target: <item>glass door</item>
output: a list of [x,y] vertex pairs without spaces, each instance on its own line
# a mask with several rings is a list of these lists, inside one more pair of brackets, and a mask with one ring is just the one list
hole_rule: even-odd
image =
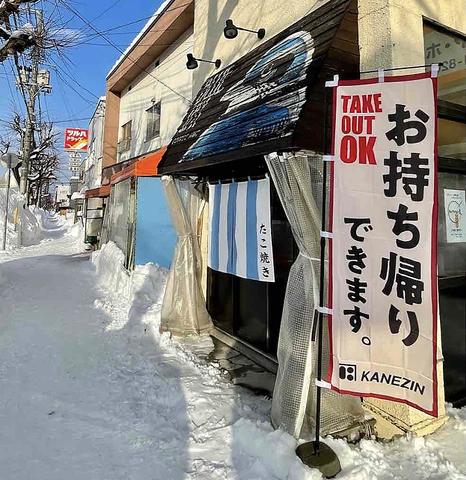
[[444,360],[445,399],[458,407],[466,403],[466,37],[435,24],[425,23],[424,28],[425,60],[427,64],[434,63],[441,63],[438,81],[438,164],[439,168],[438,177],[439,192],[438,257],[439,295],[441,329]]

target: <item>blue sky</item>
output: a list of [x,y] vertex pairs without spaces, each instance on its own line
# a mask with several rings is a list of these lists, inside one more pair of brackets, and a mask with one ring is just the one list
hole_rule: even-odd
[[[105,94],[105,78],[109,70],[121,53],[108,44],[80,19],[66,8],[65,3],[69,5],[101,32],[122,50],[130,43],[160,4],[161,0],[39,0],[38,5],[43,7],[47,16],[52,14],[61,25],[66,24],[66,29],[77,30],[83,35],[82,44],[66,50],[66,55],[69,61],[65,62],[55,56],[51,59],[53,92],[40,100],[43,113],[52,120],[59,121],[56,125],[60,130],[66,127],[87,127],[88,119],[92,114],[98,97]],[[10,119],[13,104],[23,106],[17,93],[12,72],[12,64],[8,61],[0,65],[0,134],[3,134],[3,121]],[[63,178],[69,175],[65,166],[59,175]],[[115,28],[138,20],[131,25]],[[61,123],[69,118],[70,122]],[[54,67],[61,73],[56,73]]]

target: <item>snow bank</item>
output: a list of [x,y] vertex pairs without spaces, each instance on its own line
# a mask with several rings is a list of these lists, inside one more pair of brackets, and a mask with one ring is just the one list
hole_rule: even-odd
[[[84,235],[84,228],[81,222],[82,221],[79,221],[75,223],[70,222],[71,224],[66,234],[68,236],[75,239],[82,239],[83,241]],[[84,245],[84,240],[83,242],[83,247]]]
[[[336,452],[341,464],[342,472],[336,477],[340,480],[372,480],[376,479],[391,480],[416,480],[423,479],[466,480],[466,407],[460,410],[449,407],[448,412],[449,419],[446,425],[432,435],[421,438],[408,435],[390,442],[380,442],[368,439],[363,440],[357,444],[351,444],[341,439],[326,438],[325,442]],[[268,423],[241,419],[232,426],[234,443],[233,448],[237,456],[250,455],[249,471],[252,478],[270,478],[286,480],[314,480],[323,478],[319,472],[303,466],[294,453],[297,444],[293,438],[279,430],[273,431]]]
[[183,361],[188,363],[204,375],[212,379],[216,379],[224,376],[220,369],[212,363],[207,363],[198,357],[198,352],[205,356],[214,348],[210,336],[199,337],[195,336],[181,339],[173,339],[169,332],[160,332],[162,302],[169,271],[164,268],[152,263],[137,266],[131,273],[124,266],[125,256],[116,244],[110,241],[99,250],[93,253],[91,259],[96,269],[97,279],[97,284],[106,294],[94,302],[94,306],[106,312],[112,319],[111,323],[106,326],[106,330],[120,330],[125,328],[129,336],[135,339],[150,335],[154,346],[161,347],[169,350]]
[[[124,266],[125,257],[123,253],[111,240],[100,249],[92,254],[92,261],[96,269],[98,285],[110,293],[111,297],[117,297],[125,300],[125,309],[117,308],[113,301],[97,300],[96,306],[112,313],[115,320],[106,328],[110,330],[119,329],[129,325],[134,330],[129,334],[136,335],[142,332],[135,332],[134,329],[142,329],[145,333],[148,329],[155,337],[159,339],[160,313],[168,270],[151,263],[136,266],[132,272],[128,272]],[[140,321],[134,322],[129,322],[138,316]]]
[[[20,244],[26,246],[37,244],[44,238],[42,226],[44,211],[35,207],[23,208],[23,200],[17,188],[10,188],[10,195],[7,234],[7,249],[18,247]],[[6,188],[0,188],[0,227],[1,231],[0,235],[2,238],[4,225],[4,214],[6,206]],[[20,220],[22,228],[20,234],[19,226],[15,228],[15,224],[14,220],[16,215],[20,216]]]
[[109,241],[108,243],[104,244],[100,250],[92,253],[92,261],[96,268],[98,285],[105,286],[107,290],[113,291],[117,295],[129,299],[130,289],[130,277],[124,266],[124,254],[113,242]]

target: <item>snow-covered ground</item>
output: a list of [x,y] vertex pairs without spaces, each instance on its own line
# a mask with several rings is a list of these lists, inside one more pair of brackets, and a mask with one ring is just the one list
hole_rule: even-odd
[[[269,422],[270,401],[231,384],[217,368],[204,359],[211,341],[191,339],[182,344],[158,333],[159,313],[166,272],[152,265],[140,267],[131,279],[121,268],[121,253],[111,244],[90,259],[82,250],[79,229],[51,216],[42,217],[45,238],[40,244],[0,254],[0,480],[267,480],[307,480],[320,478],[320,474],[301,465],[294,453],[296,442],[286,434],[272,429]],[[447,425],[427,439],[403,438],[388,444],[367,440],[352,446],[341,440],[326,440],[339,454],[343,469],[338,479],[446,479],[466,479],[466,409],[450,410]]]

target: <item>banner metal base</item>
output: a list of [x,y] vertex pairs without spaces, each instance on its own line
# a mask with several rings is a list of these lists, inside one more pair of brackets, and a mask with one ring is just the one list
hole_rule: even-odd
[[326,444],[322,442],[307,442],[298,446],[296,450],[296,454],[305,465],[311,468],[318,469],[325,478],[334,478],[341,470],[341,466],[338,458],[335,452]]

